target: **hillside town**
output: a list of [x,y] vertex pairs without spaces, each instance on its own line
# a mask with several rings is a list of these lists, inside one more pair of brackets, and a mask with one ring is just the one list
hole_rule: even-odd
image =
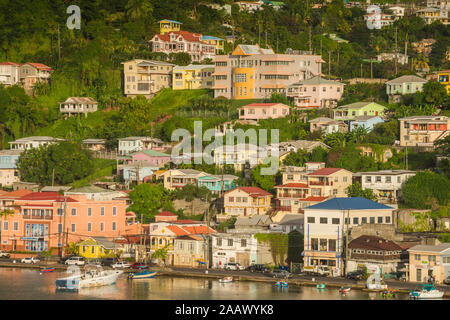
[[[399,2],[384,5],[369,2],[329,1],[308,4],[311,15],[330,14],[334,5],[360,14],[359,23],[377,36],[376,52],[351,65],[346,47],[356,43],[341,30],[305,28],[302,46],[286,45],[289,41],[275,37],[274,27],[264,22],[251,38],[233,19],[233,14],[254,19],[270,14],[287,14],[295,1],[263,1],[201,3],[196,10],[224,16],[222,28],[232,32],[201,32],[198,24],[167,11],[160,21],[153,18],[145,26],[146,40],[138,42],[143,54],[110,53],[116,67],[109,73],[114,82],[102,78],[110,61],[85,69],[75,78],[63,81],[67,61],[44,59],[38,54],[0,56],[0,255],[15,263],[30,258],[50,266],[75,258],[87,262],[109,261],[191,270],[236,270],[236,275],[243,271],[282,270],[291,275],[311,275],[337,279],[366,280],[377,269],[382,278],[408,283],[450,285],[450,49],[448,39],[450,1],[426,0],[416,6]],[[410,20],[424,25],[420,36],[399,32]],[[60,54],[59,28],[51,45],[54,59]],[[430,27],[445,31],[434,39]],[[383,45],[382,32],[389,33],[390,43]],[[232,142],[212,144],[213,138]],[[273,174],[262,173],[269,168],[276,167]]]

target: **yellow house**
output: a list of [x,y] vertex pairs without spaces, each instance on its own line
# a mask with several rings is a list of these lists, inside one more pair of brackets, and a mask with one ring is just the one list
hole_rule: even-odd
[[213,75],[215,65],[191,65],[186,66],[177,66],[173,68],[172,76],[173,78],[172,84],[173,90],[192,89],[197,89],[212,88],[214,82]]
[[104,257],[116,252],[117,249],[120,249],[120,246],[111,241],[105,237],[89,237],[89,238],[77,244],[79,251],[79,255],[86,258],[91,259],[96,259]]
[[224,39],[212,36],[208,36],[204,35],[201,39],[202,41],[216,46],[216,54],[219,54],[224,52],[225,41]]
[[450,94],[450,70],[445,70],[447,71],[441,71],[437,72],[437,81],[446,87],[447,93],[448,94]]
[[159,20],[160,28],[160,34],[164,35],[162,34],[168,33],[174,31],[180,31],[181,29],[181,25],[182,23],[177,21],[165,19],[160,21]]

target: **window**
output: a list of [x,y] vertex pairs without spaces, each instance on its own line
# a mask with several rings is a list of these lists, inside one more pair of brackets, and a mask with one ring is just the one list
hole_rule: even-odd
[[311,250],[318,250],[318,243],[319,243],[317,238],[312,238],[311,241]]
[[332,224],[339,224],[340,223],[340,219],[338,218],[332,218]]
[[419,254],[415,254],[414,257],[414,258],[416,261],[420,261],[421,259]]
[[216,241],[216,245],[218,246],[222,246],[222,239],[221,238],[217,238]]
[[320,251],[327,251],[327,239],[320,239]]
[[116,216],[117,214],[117,207],[113,207],[113,216]]
[[432,255],[431,255],[429,256],[428,257],[428,261],[431,262],[436,262],[436,256]]
[[58,226],[57,231],[58,229],[58,233],[62,233],[62,224],[59,223]]
[[13,227],[14,231],[18,231],[18,222],[14,222]]
[[90,223],[89,222],[87,228],[90,233],[92,230],[92,224]]
[[367,223],[367,217],[362,217],[362,223]]
[[344,224],[348,225],[349,223],[350,225],[350,218],[346,217],[345,219],[344,217]]
[[91,254],[94,254],[95,252],[95,246],[91,246]]
[[63,214],[63,209],[62,208],[58,208],[57,210],[57,214],[58,216],[62,216]]
[[391,216],[390,218],[390,216],[386,216],[385,219],[385,223],[390,223]]
[[377,219],[377,223],[382,224],[383,222],[383,217],[378,217]]
[[89,207],[88,210],[88,216],[92,216],[92,208]]
[[105,214],[105,208],[103,207],[101,207],[101,216],[104,216]]
[[229,197],[229,202],[234,202],[234,197]]
[[353,217],[353,224],[359,224],[359,218],[355,217],[354,219]]
[[308,223],[315,223],[315,218],[313,217],[308,217],[307,220]]
[[102,221],[100,224],[100,231],[103,232],[104,230],[104,224]]
[[9,222],[5,221],[3,226],[3,230],[6,230],[4,231],[8,230],[8,223]]
[[381,176],[376,176],[376,182],[381,182]]
[[238,83],[245,83],[246,81],[246,74],[241,74],[237,73],[236,75],[235,73],[235,82]]
[[112,231],[116,231],[116,222],[112,222]]
[[391,178],[392,177],[388,176],[386,177],[385,178],[385,182],[387,183],[391,183]]
[[347,177],[343,177],[343,182],[347,182]]
[[374,224],[375,222],[375,217],[370,217],[370,224]]
[[76,232],[76,224],[71,224],[71,232]]
[[228,239],[228,246],[233,246],[233,239]]
[[320,224],[327,224],[328,222],[328,218],[322,217],[320,219]]
[[246,247],[247,243],[246,239],[241,239],[241,247]]
[[86,246],[82,246],[82,252],[85,253],[86,251]]
[[76,216],[76,208],[72,208],[71,210],[71,214],[72,216]]
[[366,182],[369,182],[370,184],[371,180],[371,176],[366,176]]
[[328,242],[328,251],[334,252],[337,251],[336,248],[337,250],[336,245],[336,240],[332,239],[329,239]]

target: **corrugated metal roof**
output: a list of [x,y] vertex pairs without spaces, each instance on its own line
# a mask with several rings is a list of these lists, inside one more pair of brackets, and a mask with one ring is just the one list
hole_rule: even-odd
[[333,198],[329,200],[310,206],[304,209],[334,210],[379,210],[392,209],[394,208],[360,197],[352,197],[346,198],[340,197],[342,198]]

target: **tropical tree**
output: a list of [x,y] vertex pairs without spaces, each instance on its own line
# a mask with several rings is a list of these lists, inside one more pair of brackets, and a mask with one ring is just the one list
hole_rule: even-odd
[[[7,208],[0,211],[0,240],[2,239],[1,236],[1,232],[3,228],[3,221],[1,220],[5,220],[6,221],[10,216],[14,215],[14,210],[9,208]],[[4,244],[0,244],[0,247],[4,246],[2,245]]]
[[173,205],[170,196],[169,191],[165,189],[162,185],[158,184],[143,183],[137,186],[129,195],[132,202],[132,205],[129,206],[127,210],[134,212],[139,218],[142,214],[143,220],[141,223],[145,223],[153,220],[155,215],[159,214],[159,209],[172,210]]
[[151,257],[158,260],[164,264],[165,264],[166,261],[168,257],[168,249],[169,251],[170,244],[168,244],[164,246],[164,247],[157,250],[153,253]]
[[359,182],[355,182],[346,189],[346,193],[348,197],[361,197],[374,201],[378,200],[372,189],[362,189],[362,187],[360,183]]

